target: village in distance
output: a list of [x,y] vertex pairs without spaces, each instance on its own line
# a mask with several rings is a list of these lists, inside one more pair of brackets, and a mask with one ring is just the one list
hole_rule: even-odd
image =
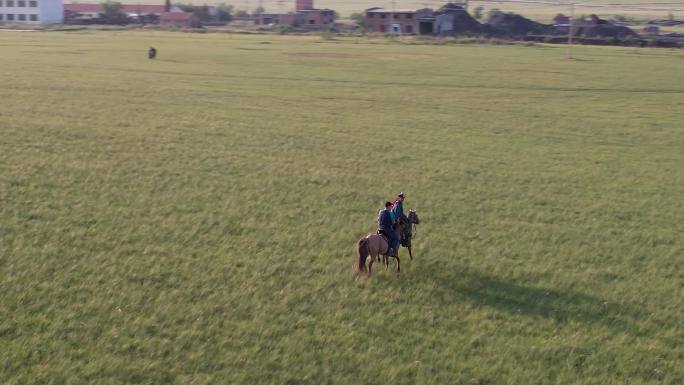
[[231,5],[198,5],[167,2],[158,4],[127,3],[114,1],[98,2],[73,2],[65,3],[61,0],[0,0],[0,28],[48,28],[55,29],[117,26],[121,28],[146,28],[201,32],[220,32],[296,34],[361,35],[374,37],[407,38],[415,37],[425,41],[457,36],[476,37],[499,41],[522,41],[560,44],[573,43],[596,45],[640,46],[678,48],[684,46],[684,33],[679,28],[684,22],[671,13],[662,18],[636,18],[619,15],[578,14],[572,17],[560,12],[545,20],[529,18],[522,14],[491,8],[487,10],[481,5],[475,6],[467,1],[446,2],[435,8],[392,8],[374,7],[369,1],[369,7],[362,11],[344,15],[333,9],[315,7],[314,0],[294,0],[291,5],[274,12],[260,4],[253,10],[239,9]]

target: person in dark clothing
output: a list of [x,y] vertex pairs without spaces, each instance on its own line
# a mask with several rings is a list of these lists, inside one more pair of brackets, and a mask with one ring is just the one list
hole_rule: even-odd
[[148,51],[148,58],[151,59],[155,59],[157,52],[157,51],[154,47],[150,47]]
[[392,202],[385,202],[385,208],[379,211],[378,216],[378,233],[384,235],[388,238],[389,242],[389,247],[388,256],[397,256],[397,249],[399,240],[393,228],[393,225],[391,217],[391,212]]

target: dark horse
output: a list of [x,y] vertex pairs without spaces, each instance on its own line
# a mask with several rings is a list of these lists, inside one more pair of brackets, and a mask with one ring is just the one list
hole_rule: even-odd
[[[406,247],[408,250],[411,261],[413,259],[412,254],[411,244],[412,238],[415,232],[415,225],[419,225],[420,220],[415,210],[411,209],[410,208],[408,217],[406,222],[399,220],[397,223],[395,230],[400,240],[401,247]],[[397,259],[397,264],[399,269],[399,257],[383,255],[383,261],[387,269],[389,266],[389,258],[392,257]]]
[[[369,234],[361,238],[357,243],[357,254],[354,266],[357,274],[367,273],[370,277],[373,263],[382,256],[386,268],[390,267],[387,254],[389,251],[389,246],[385,237],[379,234]],[[411,237],[413,233],[413,226],[419,224],[420,220],[414,210],[409,210],[408,223],[402,226],[398,231],[404,231],[404,234],[408,234],[408,238],[401,243],[408,248],[411,259],[412,259],[411,246]],[[400,257],[394,257],[397,261],[397,271],[400,272]]]

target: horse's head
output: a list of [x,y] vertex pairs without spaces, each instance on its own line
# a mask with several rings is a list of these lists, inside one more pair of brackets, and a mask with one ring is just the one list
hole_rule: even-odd
[[419,224],[420,222],[420,220],[415,210],[411,209],[409,210],[408,219],[409,223],[415,224]]

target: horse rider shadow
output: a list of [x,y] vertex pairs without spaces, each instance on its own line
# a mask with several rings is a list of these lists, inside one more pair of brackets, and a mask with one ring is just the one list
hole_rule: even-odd
[[427,267],[432,281],[436,283],[433,292],[427,296],[435,301],[435,305],[458,302],[465,300],[483,307],[487,307],[515,315],[551,319],[559,323],[576,322],[597,324],[611,330],[630,332],[635,331],[634,322],[644,317],[644,311],[640,308],[630,304],[610,302],[587,294],[565,289],[559,290],[521,284],[466,268],[450,273],[441,266],[434,265],[434,267]]

